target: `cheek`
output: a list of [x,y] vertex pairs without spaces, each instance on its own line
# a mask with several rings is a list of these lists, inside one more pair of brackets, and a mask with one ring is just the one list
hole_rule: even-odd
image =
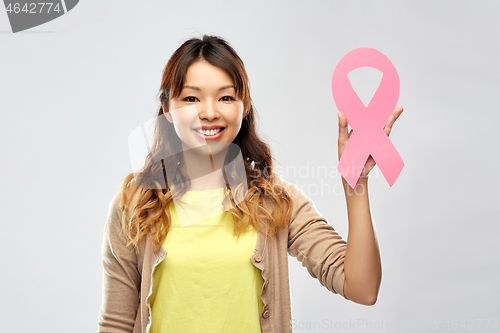
[[170,112],[176,132],[179,134],[188,132],[199,123],[198,114],[196,108],[193,104],[192,106],[188,106],[178,109],[171,109]]
[[172,117],[173,119],[174,125],[179,126],[179,127],[186,126],[192,121],[191,117],[190,117],[186,115],[181,112],[174,113],[176,112],[172,113]]
[[240,104],[235,105],[233,112],[231,112],[231,122],[236,125],[241,125],[242,120],[243,118],[243,114],[244,108],[242,103]]
[[185,126],[181,120],[180,121],[179,117],[172,117],[173,119],[173,124],[176,132],[178,136],[182,139],[183,135],[184,137],[185,130]]

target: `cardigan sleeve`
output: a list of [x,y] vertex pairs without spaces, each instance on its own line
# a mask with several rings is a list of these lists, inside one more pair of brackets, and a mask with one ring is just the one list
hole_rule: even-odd
[[288,228],[288,253],[292,256],[297,258],[308,271],[312,277],[317,278],[322,285],[332,292],[340,294],[344,297],[343,288],[345,279],[344,268],[344,262],[347,245],[345,241],[317,210],[313,201],[308,198],[296,185],[281,180],[281,185],[285,187],[292,200],[292,212]]
[[110,205],[105,225],[102,249],[103,278],[102,302],[98,324],[98,333],[129,333],[133,331],[140,300],[140,287],[141,277],[137,265],[138,262],[136,253],[132,246],[126,247],[127,241],[121,225],[121,212],[119,206],[120,197],[118,193],[113,199]]

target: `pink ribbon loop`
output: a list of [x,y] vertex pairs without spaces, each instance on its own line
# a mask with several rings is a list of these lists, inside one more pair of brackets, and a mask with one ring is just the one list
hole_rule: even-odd
[[[393,65],[387,57],[377,50],[370,48],[358,48],[347,53],[340,61],[333,72],[332,83],[332,89],[333,97],[339,111],[345,114],[349,124],[354,129],[342,155],[337,168],[342,175],[353,189],[356,184],[368,158],[372,156],[390,186],[394,184],[404,165],[404,162],[383,129],[388,118],[396,107],[399,98],[400,84],[398,73]],[[379,86],[368,106],[364,105],[352,87],[347,74],[360,67],[369,67],[377,69],[384,73]]]

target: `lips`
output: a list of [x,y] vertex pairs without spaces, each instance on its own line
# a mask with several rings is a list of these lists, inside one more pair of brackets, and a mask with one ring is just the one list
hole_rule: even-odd
[[203,130],[209,130],[218,129],[220,128],[224,129],[224,127],[219,125],[202,125],[204,126],[193,128],[196,130],[202,129]]
[[[200,128],[193,129],[193,131],[200,139],[205,140],[216,140],[220,138],[223,134],[225,130],[225,128],[220,126],[214,125],[210,126],[203,126]],[[200,131],[202,132],[204,133],[200,133]]]

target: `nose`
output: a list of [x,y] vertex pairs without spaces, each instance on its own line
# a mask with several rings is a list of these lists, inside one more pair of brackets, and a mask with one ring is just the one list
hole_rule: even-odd
[[200,119],[204,119],[208,121],[211,121],[219,118],[219,113],[215,102],[207,101],[199,104],[199,108],[198,113]]

